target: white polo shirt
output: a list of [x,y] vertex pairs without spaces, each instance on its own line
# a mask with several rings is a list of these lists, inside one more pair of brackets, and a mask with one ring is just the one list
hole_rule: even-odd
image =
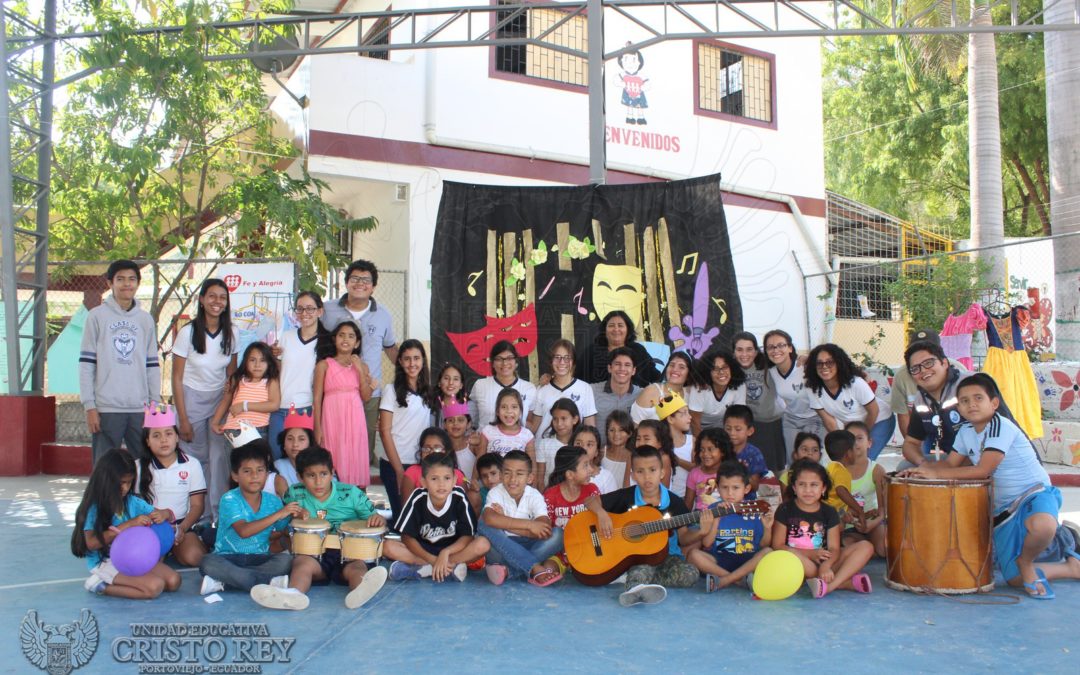
[[497,504],[501,507],[504,515],[511,518],[527,520],[533,520],[541,516],[548,517],[547,506],[541,493],[531,486],[527,486],[519,501],[515,501],[509,494],[504,485],[500,484],[489,490],[485,504],[485,509]]
[[[495,414],[496,401],[499,393],[506,387],[495,380],[494,376],[489,376],[476,381],[472,388],[469,398],[469,409],[473,425],[478,429],[488,424],[496,423]],[[528,415],[535,403],[537,389],[532,383],[518,378],[509,386],[519,392],[523,403],[521,419],[522,425],[526,424]]]
[[204,494],[208,491],[201,463],[190,458],[178,449],[177,459],[171,466],[165,467],[155,458],[151,458],[150,467],[153,476],[152,485],[154,507],[160,509],[168,509],[172,511],[177,521],[183,520],[189,512],[189,500],[191,495]]
[[595,416],[597,412],[593,390],[589,384],[576,378],[562,390],[552,382],[542,387],[537,391],[535,402],[532,407],[531,413],[542,418],[536,433],[536,437],[542,437],[550,426],[551,418],[551,409],[555,402],[563,398],[567,398],[573,401],[578,409],[582,424],[586,417]]
[[699,413],[701,417],[701,428],[722,427],[726,410],[732,405],[740,404],[745,405],[746,401],[746,391],[744,386],[736,388],[727,387],[723,396],[718,399],[711,387],[701,388],[688,388],[687,404],[691,412]]
[[[395,387],[392,383],[383,386],[381,394],[380,410],[392,413],[391,434],[401,462],[405,465],[416,463],[419,451],[419,442],[421,433],[433,424],[433,413],[423,398],[412,390],[406,394],[406,406],[402,407],[398,405]],[[377,446],[379,459],[386,459],[384,450],[380,442]]]
[[215,334],[207,332],[205,338],[205,353],[197,353],[192,345],[193,322],[181,329],[178,333],[173,347],[172,354],[186,359],[182,384],[188,388],[203,392],[222,392],[225,386],[227,368],[232,357],[238,353],[239,339],[237,330],[233,328],[230,354],[223,353],[222,348],[223,329],[219,329]]
[[292,328],[281,336],[280,344],[282,348],[280,385],[281,389],[280,409],[288,409],[292,404],[298,409],[313,406],[313,378],[316,362],[315,348],[317,341],[317,334],[307,341],[300,338],[298,330]]
[[824,387],[819,394],[809,391],[809,397],[810,407],[815,410],[823,410],[833,416],[841,426],[852,421],[865,421],[866,413],[865,406],[875,400],[875,395],[868,384],[861,377],[855,377],[852,382],[840,389],[836,396],[831,395]]

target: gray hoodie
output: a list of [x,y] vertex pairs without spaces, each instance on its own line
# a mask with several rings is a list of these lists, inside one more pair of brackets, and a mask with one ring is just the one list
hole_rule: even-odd
[[161,401],[160,372],[156,336],[156,328],[153,318],[135,302],[130,310],[124,311],[111,296],[88,313],[82,338],[79,361],[81,402],[86,410],[95,409],[102,413],[139,413],[150,400]]

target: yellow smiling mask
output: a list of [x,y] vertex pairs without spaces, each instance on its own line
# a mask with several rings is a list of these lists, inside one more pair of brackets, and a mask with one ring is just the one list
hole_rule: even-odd
[[625,311],[636,327],[641,328],[641,304],[643,299],[641,269],[626,265],[617,265],[597,264],[593,274],[592,300],[597,317],[601,319],[614,310]]

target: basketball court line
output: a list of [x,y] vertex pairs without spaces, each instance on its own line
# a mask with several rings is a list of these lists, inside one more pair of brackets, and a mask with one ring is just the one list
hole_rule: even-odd
[[[0,591],[54,585],[78,582],[86,582],[87,576],[81,576],[83,577],[41,581],[7,585],[0,586]],[[180,573],[191,572],[198,572],[198,568],[180,568],[175,570]]]

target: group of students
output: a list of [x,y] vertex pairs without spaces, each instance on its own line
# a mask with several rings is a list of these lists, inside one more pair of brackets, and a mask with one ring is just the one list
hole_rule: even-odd
[[[785,500],[775,513],[756,523],[702,515],[698,525],[673,531],[665,563],[630,568],[620,600],[625,605],[662,601],[668,587],[688,587],[706,575],[706,591],[744,582],[769,550],[791,550],[800,557],[814,598],[838,589],[869,593],[873,585],[861,570],[874,555],[884,555],[885,528],[884,471],[874,461],[894,423],[847,354],[834,344],[818,345],[802,360],[784,331],[766,333],[763,351],[749,332],[736,335],[732,351],[713,349],[700,360],[676,351],[661,372],[642,358],[629,317],[617,311],[607,315],[599,341],[579,353],[570,341],[556,340],[547,353],[551,372],[538,387],[517,377],[519,356],[511,342],[498,342],[489,350],[492,373],[467,388],[462,369],[446,363],[432,379],[424,344],[412,339],[396,346],[392,333],[376,333],[373,265],[359,260],[346,273],[349,293],[333,304],[340,316],[327,332],[319,318],[324,308],[316,293],[302,293],[295,304],[299,326],[274,346],[254,342],[229,377],[206,425],[209,435],[232,437],[223,472],[235,487],[215,497],[208,473],[222,480],[222,468],[185,448],[195,400],[181,364],[176,409],[153,405],[144,412],[142,436],[125,451],[112,449],[99,455],[78,514],[71,550],[88,558],[91,591],[127,597],[151,597],[179,586],[179,576],[163,563],[136,580],[119,573],[108,560],[109,545],[123,528],[169,521],[176,525],[176,562],[201,567],[204,593],[237,587],[268,608],[303,609],[313,581],[349,585],[346,606],[360,607],[389,579],[465,579],[471,566],[497,584],[516,577],[540,587],[558,582],[566,572],[561,528],[584,509],[596,513],[602,535],[610,535],[610,514],[649,504],[672,517],[716,503],[754,499],[763,479],[779,476]],[[1056,493],[1024,433],[1000,435],[1010,422],[991,404],[958,410],[977,436],[970,446],[958,443],[944,462],[913,461],[915,476],[991,476],[1012,495],[1024,480],[1046,487],[1020,520],[1002,566],[1035,597],[1051,596],[1047,578],[1080,577],[1080,559],[1036,568],[1029,550],[1044,538]],[[349,520],[391,526],[397,536],[383,544],[390,570],[328,552],[319,557],[289,554],[287,529],[292,518],[328,519],[333,531]],[[370,479],[365,405],[379,392],[379,473],[390,503],[388,523],[363,492]],[[221,340],[228,302],[212,281],[205,284],[191,334]],[[911,380],[937,356],[931,346],[915,344],[906,356]],[[369,356],[380,361],[385,351],[395,364],[394,381],[380,388]],[[957,382],[956,390],[981,389],[986,399],[1001,403],[992,379]],[[603,361],[607,379],[585,383],[576,375],[596,372]],[[1011,447],[987,446],[987,424]],[[369,303],[358,318],[353,311],[355,290]],[[639,370],[652,368],[651,381],[637,385]],[[296,394],[310,381],[310,402]],[[999,468],[988,448],[1006,456]],[[765,453],[751,439],[771,443]],[[282,431],[271,435],[277,415]]]

